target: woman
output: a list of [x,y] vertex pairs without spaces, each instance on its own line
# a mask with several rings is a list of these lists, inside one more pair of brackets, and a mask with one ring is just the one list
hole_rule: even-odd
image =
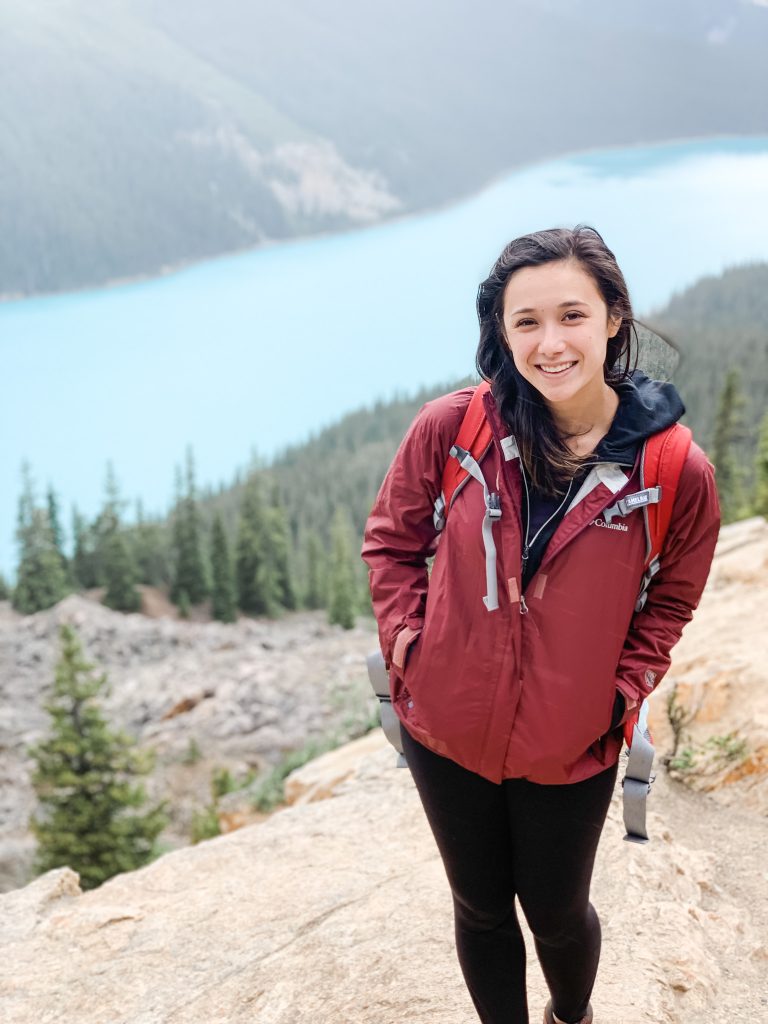
[[[600,955],[600,923],[588,897],[596,849],[614,787],[624,721],[662,680],[671,650],[700,600],[720,524],[712,466],[693,443],[682,468],[660,570],[652,580],[643,609],[635,612],[647,543],[642,510],[612,519],[605,509],[640,487],[640,461],[645,439],[673,425],[685,410],[673,386],[630,371],[633,316],[627,288],[614,256],[594,229],[538,231],[507,245],[477,294],[480,329],[477,369],[491,387],[483,402],[494,440],[480,464],[480,477],[460,490],[440,535],[433,520],[444,469],[474,389],[467,388],[426,403],[412,424],[388,472],[368,521],[363,551],[404,748],[453,893],[457,955],[482,1024],[528,1024],[524,947],[515,909],[516,897],[531,929],[551,998],[544,1012],[545,1024],[591,1023],[591,995]],[[437,553],[429,575],[426,560]]]

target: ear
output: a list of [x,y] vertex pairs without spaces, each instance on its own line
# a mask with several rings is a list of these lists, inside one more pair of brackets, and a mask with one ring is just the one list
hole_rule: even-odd
[[623,318],[619,313],[608,317],[608,338],[614,338],[618,332],[621,326]]

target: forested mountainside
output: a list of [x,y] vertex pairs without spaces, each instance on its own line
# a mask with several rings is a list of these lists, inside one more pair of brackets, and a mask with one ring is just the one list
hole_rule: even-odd
[[[201,492],[195,486],[193,457],[189,459],[185,483],[177,485],[178,499],[166,519],[155,521],[142,518],[126,526],[123,501],[111,476],[102,512],[90,523],[76,513],[74,535],[67,543],[54,488],[41,508],[30,485],[25,487],[19,506],[22,561],[14,600],[20,611],[49,606],[71,589],[107,588],[107,603],[130,611],[141,603],[132,587],[137,582],[164,587],[183,611],[219,591],[227,617],[235,615],[235,608],[264,615],[303,605],[314,608],[331,605],[335,588],[343,594],[341,618],[350,622],[356,609],[367,607],[365,569],[358,556],[363,527],[374,498],[400,440],[422,403],[435,396],[471,382],[453,381],[348,414],[301,445],[286,450],[271,462],[239,473],[231,485]],[[679,348],[683,356],[674,377],[688,408],[686,420],[716,465],[725,521],[755,513],[768,514],[768,316],[762,302],[768,286],[768,262],[735,268],[696,283],[655,314],[653,321]]]
[[596,0],[482,0],[469,6],[457,0],[388,3],[297,0],[280,6],[261,0],[147,0],[4,0],[0,16],[0,296],[23,295],[160,272],[166,267],[274,239],[362,224],[464,195],[515,165],[592,147],[704,135],[766,133],[768,11],[758,4],[711,0],[707,4]]
[[[736,504],[726,501],[728,517],[737,517],[754,510],[755,476],[760,427],[768,412],[768,315],[762,299],[768,291],[768,262],[729,269],[719,276],[706,277],[675,297],[651,319],[678,348],[682,357],[673,378],[687,405],[685,420],[711,458],[721,460],[719,478],[724,482],[736,461],[739,498]],[[347,511],[356,541],[360,537],[373,500],[396,449],[421,404],[433,397],[473,382],[468,379],[436,385],[416,394],[349,414],[302,445],[290,448],[261,472],[278,486],[295,541],[297,578],[305,578],[307,537],[317,532],[326,551],[331,549],[331,523],[338,507]],[[234,531],[245,483],[239,483],[211,499],[210,508],[220,508]],[[737,371],[731,408],[722,409],[729,371]],[[363,569],[359,567],[361,585],[364,589]]]
[[[706,277],[674,297],[666,307],[649,318],[678,348],[682,356],[673,378],[687,406],[685,419],[699,442],[711,454],[715,444],[716,413],[729,370],[738,372],[736,399],[744,402],[736,412],[732,443],[746,472],[745,487],[751,484],[760,422],[768,410],[768,311],[763,298],[768,292],[768,262],[729,269],[719,276]],[[355,525],[361,530],[372,501],[399,442],[421,404],[429,398],[472,382],[466,379],[427,389],[414,396],[350,414],[306,443],[291,449],[276,459],[269,471],[278,479],[284,495],[295,495],[296,523],[305,526],[328,522],[338,504],[350,510]]]
[[718,276],[707,276],[673,297],[664,309],[649,319],[678,345],[682,356],[674,378],[687,406],[686,421],[702,444],[710,451],[714,445],[717,403],[729,369],[738,374],[738,390],[744,403],[736,418],[740,421],[735,442],[743,466],[751,468],[761,421],[768,410],[768,310],[764,298],[768,291],[768,263],[761,262],[730,269]]

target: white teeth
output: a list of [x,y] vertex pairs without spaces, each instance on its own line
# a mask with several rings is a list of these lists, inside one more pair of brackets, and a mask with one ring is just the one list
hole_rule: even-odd
[[570,362],[565,364],[547,365],[540,365],[539,368],[544,372],[551,374],[556,374],[561,373],[568,369],[576,363]]

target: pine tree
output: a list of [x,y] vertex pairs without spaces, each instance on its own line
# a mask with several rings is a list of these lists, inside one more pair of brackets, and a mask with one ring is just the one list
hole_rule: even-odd
[[326,603],[325,566],[324,552],[319,536],[315,530],[311,530],[307,533],[305,545],[306,583],[303,604],[307,609],[318,609],[324,607]]
[[270,617],[277,617],[283,608],[284,582],[280,562],[279,551],[284,540],[281,524],[274,509],[266,507],[263,511],[262,530],[260,542],[261,556],[256,578],[256,587],[261,607],[260,614]]
[[177,607],[179,618],[185,620],[189,619],[191,610],[189,598],[185,590],[182,589],[178,594]]
[[112,465],[108,464],[106,490],[106,500],[99,519],[99,561],[101,578],[106,588],[103,603],[115,611],[131,612],[139,610],[141,606],[141,597],[136,587],[137,573],[120,520],[122,502],[119,495],[119,489]]
[[171,560],[165,530],[161,522],[146,519],[142,502],[139,499],[136,503],[136,524],[129,532],[130,546],[139,581],[152,586],[161,586],[172,582]]
[[226,536],[220,515],[216,514],[212,527],[211,556],[210,560],[212,569],[213,582],[212,591],[212,614],[215,619],[228,623],[236,621],[236,596],[233,570]]
[[106,591],[103,600],[104,604],[116,611],[129,612],[138,611],[141,606],[141,596],[136,587],[136,569],[125,536],[121,531],[115,531],[104,540],[103,556]]
[[268,538],[267,557],[273,561],[275,569],[277,596],[277,603],[283,608],[293,611],[296,607],[296,600],[291,571],[291,537],[286,510],[282,502],[276,486],[273,491],[272,506],[269,511],[267,519],[268,529]]
[[181,591],[185,592],[190,603],[194,605],[200,603],[208,596],[209,590],[204,566],[200,536],[200,525],[195,480],[194,459],[191,448],[187,450],[185,482],[186,486],[184,492],[178,494],[173,523],[173,544],[175,568],[170,598],[177,604]]
[[36,868],[38,874],[66,864],[79,873],[83,889],[93,888],[119,872],[132,870],[149,862],[156,855],[155,840],[167,822],[163,803],[142,812],[147,797],[139,779],[150,771],[150,763],[135,751],[130,737],[109,728],[98,705],[98,698],[107,692],[106,675],[94,675],[94,667],[85,660],[78,638],[71,626],[60,627],[62,650],[56,667],[53,694],[45,706],[51,718],[51,734],[29,751],[36,764],[32,779],[41,807],[29,823],[38,841]]
[[70,571],[69,562],[66,556],[64,548],[65,546],[63,529],[61,525],[57,498],[53,487],[49,485],[47,493],[47,505],[48,517],[54,545],[58,554],[61,562],[65,578],[69,583],[70,575]]
[[79,589],[90,589],[99,585],[99,581],[97,569],[96,538],[95,531],[77,509],[73,506],[72,516],[73,554],[71,566],[71,573],[74,586]]
[[240,511],[236,553],[236,578],[238,607],[243,611],[259,615],[274,615],[279,608],[279,580],[274,560],[269,554],[270,538],[268,510],[264,506],[260,484],[257,477],[252,476],[246,485]]
[[352,555],[351,529],[348,518],[340,507],[334,515],[332,527],[332,558],[329,585],[329,622],[341,625],[345,629],[353,629],[355,622],[355,582]]
[[51,607],[63,598],[68,591],[67,582],[57,548],[47,512],[35,506],[34,486],[29,466],[25,463],[22,469],[22,492],[19,499],[17,526],[17,540],[19,551],[19,560],[16,585],[13,595],[13,607],[24,614],[29,614]]
[[10,596],[10,591],[7,583],[3,574],[0,572],[0,601],[8,600]]
[[736,451],[738,443],[743,437],[742,413],[744,402],[740,387],[738,370],[730,369],[727,374],[720,396],[716,415],[712,451],[712,459],[716,472],[716,480],[723,523],[732,522],[744,513],[744,503],[743,474]]
[[755,486],[754,513],[768,518],[768,412],[766,412],[761,422],[758,440],[755,471]]

